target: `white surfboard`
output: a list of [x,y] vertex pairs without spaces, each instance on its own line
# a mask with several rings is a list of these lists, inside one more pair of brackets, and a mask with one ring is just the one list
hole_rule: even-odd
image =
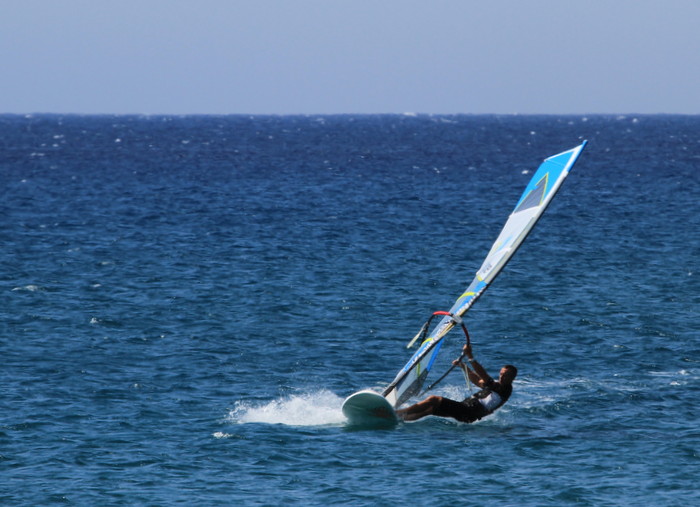
[[381,395],[369,390],[364,390],[355,393],[348,397],[344,402],[342,408],[343,414],[347,417],[348,421],[351,426],[381,427],[388,427],[395,426],[399,420],[391,404]]

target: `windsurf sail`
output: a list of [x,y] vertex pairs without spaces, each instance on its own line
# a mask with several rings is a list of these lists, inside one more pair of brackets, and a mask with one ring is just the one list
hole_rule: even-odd
[[382,394],[396,408],[419,392],[435,360],[447,334],[490,285],[512,257],[544,212],[586,145],[585,140],[581,145],[545,159],[534,174],[474,278],[463,294],[456,300],[449,312],[436,326]]

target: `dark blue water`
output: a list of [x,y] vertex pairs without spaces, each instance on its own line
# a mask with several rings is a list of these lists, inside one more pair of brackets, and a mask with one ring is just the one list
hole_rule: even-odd
[[[700,410],[700,117],[372,116],[292,117],[160,117],[0,116],[0,502],[4,505],[238,505],[552,505],[690,505],[700,502]],[[590,143],[536,230],[467,318],[477,358],[494,374],[507,361],[521,369],[511,401],[495,415],[471,426],[433,417],[386,431],[354,431],[346,427],[340,408],[343,398],[359,388],[382,388],[409,357],[404,346],[432,311],[448,309],[472,277],[541,159],[586,140]],[[464,380],[455,372],[435,392],[456,398],[465,395]],[[458,353],[463,339],[456,334],[446,343],[438,375]]]

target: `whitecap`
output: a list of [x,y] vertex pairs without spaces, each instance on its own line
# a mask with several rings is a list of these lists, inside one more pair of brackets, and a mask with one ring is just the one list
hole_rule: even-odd
[[31,284],[23,287],[16,287],[11,290],[14,291],[22,291],[35,292],[41,290],[40,286],[35,285]]

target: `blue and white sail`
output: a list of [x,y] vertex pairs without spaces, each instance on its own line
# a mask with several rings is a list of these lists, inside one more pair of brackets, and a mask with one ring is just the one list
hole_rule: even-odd
[[[546,209],[586,145],[585,140],[580,146],[545,159],[531,179],[475,277],[466,290],[456,301],[450,310],[450,314],[462,317],[490,285],[514,254]],[[393,406],[397,407],[419,392],[432,366],[443,343],[443,339],[455,324],[455,319],[446,315],[422,343],[417,351],[399,372],[393,382],[382,393]]]

